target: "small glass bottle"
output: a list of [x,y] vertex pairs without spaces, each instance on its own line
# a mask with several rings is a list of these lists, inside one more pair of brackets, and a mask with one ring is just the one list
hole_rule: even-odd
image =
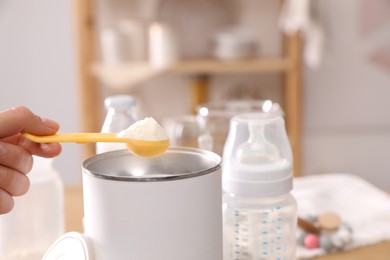
[[28,193],[22,196],[13,198],[15,202],[14,208],[10,213],[0,216],[0,259],[5,260],[40,260],[55,240],[64,233],[64,197],[63,184],[59,175],[52,166],[52,159],[48,159],[34,156],[34,165],[32,170],[28,175],[30,182],[30,187]]
[[257,259],[268,260],[291,260],[295,259],[296,242],[295,233],[297,222],[296,203],[290,192],[292,188],[292,153],[285,129],[284,121],[280,114],[270,113],[250,113],[236,116],[231,121],[229,133],[224,149],[222,167],[224,200],[223,204],[224,260],[253,260]]
[[[101,130],[102,133],[118,133],[121,131],[127,129],[131,125],[137,121],[136,101],[133,96],[127,95],[117,95],[113,96],[106,97],[104,104],[107,111],[107,114]],[[127,149],[125,143],[106,143],[102,142],[100,143],[96,143],[96,154],[114,150]]]

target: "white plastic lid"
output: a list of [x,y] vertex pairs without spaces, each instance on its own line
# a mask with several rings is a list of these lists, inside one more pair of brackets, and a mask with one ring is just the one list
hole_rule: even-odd
[[113,95],[115,96],[110,96],[106,98],[104,103],[106,108],[107,109],[112,107],[116,109],[127,109],[132,107],[135,106],[136,102],[134,97],[129,95]]
[[65,234],[56,240],[46,253],[43,258],[43,260],[91,260],[95,259],[90,243],[87,237],[80,233],[76,232],[70,232]]

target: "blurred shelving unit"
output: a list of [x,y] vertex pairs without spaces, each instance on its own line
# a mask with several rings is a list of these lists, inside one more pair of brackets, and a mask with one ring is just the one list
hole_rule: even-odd
[[[114,67],[96,63],[96,47],[95,36],[96,30],[94,12],[94,0],[74,1],[75,26],[77,45],[78,67],[80,90],[80,106],[84,131],[88,132],[99,131],[102,118],[104,112],[100,109],[103,96],[97,83],[102,82],[115,88],[123,88],[131,83],[138,83],[161,74],[186,74],[191,75],[191,104],[192,111],[199,104],[207,101],[208,85],[208,76],[215,74],[266,73],[280,73],[283,77],[283,101],[282,106],[285,112],[286,125],[294,155],[294,172],[296,176],[300,175],[301,149],[301,44],[300,34],[290,35],[283,35],[284,51],[282,57],[258,58],[229,61],[223,61],[215,59],[195,59],[181,61],[169,67],[158,70],[144,63],[128,63]],[[85,156],[94,155],[94,146],[87,146],[85,150]]]

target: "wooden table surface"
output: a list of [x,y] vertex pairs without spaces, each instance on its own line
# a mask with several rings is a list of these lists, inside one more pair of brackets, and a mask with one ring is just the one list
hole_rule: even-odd
[[[83,232],[82,224],[83,208],[82,188],[79,186],[66,186],[65,189],[65,208],[66,232],[73,231]],[[374,245],[345,252],[318,257],[312,259],[319,260],[390,260],[390,241],[387,241]]]

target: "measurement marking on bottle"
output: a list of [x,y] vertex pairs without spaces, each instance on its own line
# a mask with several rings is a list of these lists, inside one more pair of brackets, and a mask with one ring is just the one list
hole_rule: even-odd
[[286,217],[284,212],[285,208],[281,206],[274,206],[276,207],[263,210],[253,211],[248,212],[244,211],[231,211],[230,214],[231,220],[230,239],[231,243],[230,256],[229,260],[290,260],[285,256],[289,255],[286,242],[289,238],[286,238],[284,232],[286,230],[285,223]]

